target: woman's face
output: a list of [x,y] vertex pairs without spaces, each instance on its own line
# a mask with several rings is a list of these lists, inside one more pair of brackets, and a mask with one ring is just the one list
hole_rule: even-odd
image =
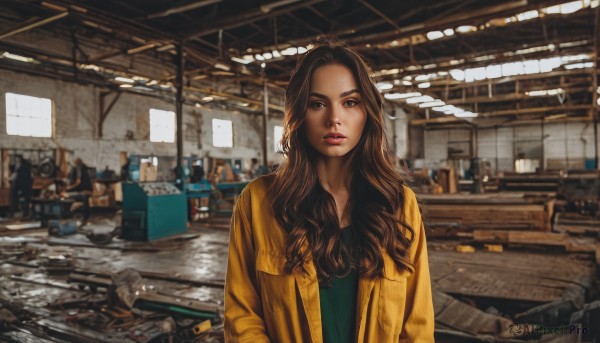
[[331,64],[317,68],[313,73],[311,83],[305,122],[307,139],[311,146],[325,157],[333,158],[345,156],[349,152],[358,144],[366,121],[367,115],[356,81],[350,69],[343,65],[337,64]]

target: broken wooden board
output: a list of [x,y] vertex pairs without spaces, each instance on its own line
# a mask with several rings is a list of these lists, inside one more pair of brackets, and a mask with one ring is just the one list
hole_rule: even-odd
[[584,297],[585,291],[591,287],[595,278],[595,271],[596,265],[593,257],[579,254],[533,253],[514,251],[505,251],[501,253],[495,253],[478,250],[471,254],[462,254],[447,250],[438,250],[431,248],[429,254],[432,284],[443,292],[454,295],[496,299],[500,301],[511,300],[525,303],[538,304],[551,302],[568,294],[573,297],[573,287],[578,290],[577,296]]
[[[488,313],[456,299],[434,288],[433,291],[433,297],[436,325],[436,333],[446,335],[455,336],[466,338],[488,337],[501,338],[515,338],[516,336],[510,332],[510,326],[514,323],[510,319]],[[487,341],[496,341],[492,339]]]

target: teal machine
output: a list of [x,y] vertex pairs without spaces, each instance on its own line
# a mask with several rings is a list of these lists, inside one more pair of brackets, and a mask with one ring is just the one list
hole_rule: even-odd
[[186,195],[172,184],[167,182],[146,182],[142,183],[122,183],[123,194],[121,235],[122,239],[145,241],[153,240],[185,232],[187,228],[187,204]]

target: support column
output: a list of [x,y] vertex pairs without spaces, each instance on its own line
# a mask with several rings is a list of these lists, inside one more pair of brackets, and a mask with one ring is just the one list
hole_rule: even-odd
[[267,137],[269,108],[268,104],[269,104],[268,86],[266,76],[264,82],[264,104],[263,127],[262,137],[263,159],[263,166],[269,168],[268,164],[267,153]]
[[593,119],[594,131],[594,159],[595,169],[599,169],[598,135],[598,100],[599,96],[598,91],[599,88],[597,70],[598,70],[599,52],[598,54],[599,46],[599,39],[598,35],[600,32],[600,7],[597,7],[595,11],[595,26],[594,30],[595,34],[594,47],[594,66],[592,76],[593,84],[592,109],[590,115]]
[[184,103],[183,94],[183,77],[184,65],[183,42],[180,42],[177,46],[177,66],[176,85],[177,89],[176,98],[176,134],[177,156],[177,178],[183,181],[184,175],[182,166],[183,146],[183,101]]

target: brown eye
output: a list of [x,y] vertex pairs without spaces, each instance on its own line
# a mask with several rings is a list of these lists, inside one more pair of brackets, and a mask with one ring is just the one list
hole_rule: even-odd
[[352,100],[348,100],[344,102],[344,106],[349,107],[353,107],[357,105],[358,103],[358,101],[351,99]]
[[309,105],[310,108],[313,109],[321,109],[325,107],[325,104],[322,102],[311,102]]

